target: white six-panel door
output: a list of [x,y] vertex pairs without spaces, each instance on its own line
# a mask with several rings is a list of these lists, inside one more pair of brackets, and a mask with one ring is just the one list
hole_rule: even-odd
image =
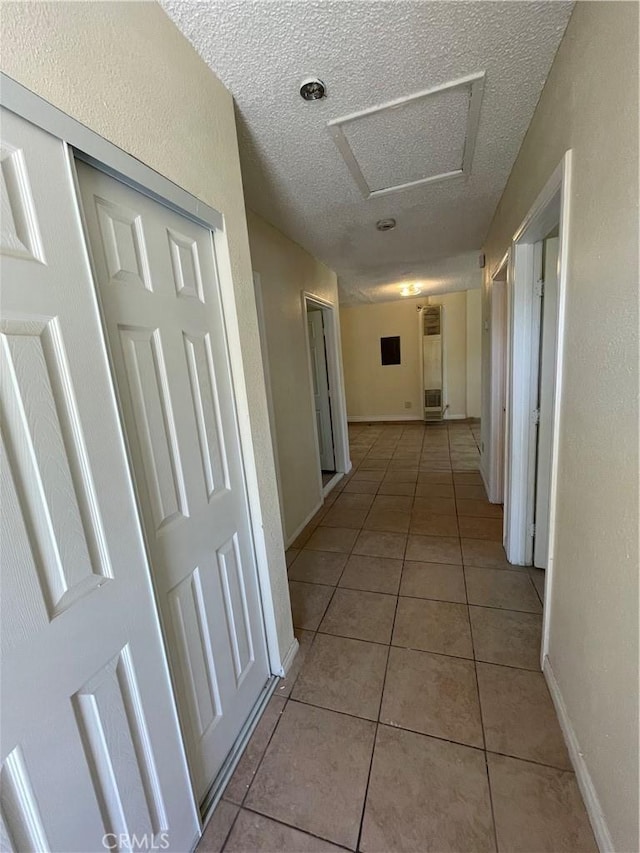
[[199,828],[163,648],[97,305],[74,192],[70,163],[64,143],[3,109],[1,149],[1,227],[2,297],[0,328],[2,453],[1,719],[1,848],[18,851],[93,851],[130,848],[133,836],[155,846],[182,852],[193,847]]
[[77,167],[85,217],[144,524],[153,573],[172,668],[189,762],[198,798],[202,801],[270,676],[230,372],[211,231],[81,162]]

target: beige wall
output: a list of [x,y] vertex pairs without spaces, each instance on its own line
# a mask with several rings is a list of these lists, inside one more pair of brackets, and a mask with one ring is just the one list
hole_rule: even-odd
[[[397,418],[408,419],[421,417],[421,400],[419,370],[418,319],[417,306],[426,304],[427,300],[424,298],[341,307],[341,330],[348,418]],[[380,337],[401,336],[401,365],[381,365]],[[407,409],[405,403],[411,404]]]
[[249,236],[253,268],[260,276],[262,291],[275,424],[275,435],[279,462],[281,494],[284,518],[285,540],[290,541],[304,523],[320,506],[322,498],[317,475],[317,450],[312,413],[313,401],[309,373],[305,326],[301,294],[306,291],[338,306],[337,282],[336,275],[299,246],[258,216],[249,211],[248,216]]
[[243,365],[250,406],[250,429],[255,451],[262,519],[266,537],[279,644],[283,656],[293,640],[278,500],[262,370],[233,105],[231,97],[156,3],[117,2],[85,3],[2,3],[2,71],[224,214],[241,339],[234,352]]
[[[422,403],[420,361],[420,335],[417,307],[429,304],[442,304],[444,308],[444,364],[446,388],[447,418],[478,417],[480,346],[480,290],[455,292],[428,297],[350,306],[341,308],[341,329],[348,417],[354,419],[422,419]],[[401,336],[401,364],[382,366],[380,362],[380,337]],[[468,332],[468,320],[478,325],[477,334]],[[474,408],[473,413],[467,411],[468,399]],[[468,378],[468,367],[473,368]],[[468,384],[473,391],[468,395]]]
[[573,149],[563,388],[559,453],[557,532],[551,605],[550,661],[617,852],[640,850],[638,834],[638,9],[637,3],[579,2],[576,6],[486,241],[487,271],[494,269],[509,245],[509,240],[567,149]]

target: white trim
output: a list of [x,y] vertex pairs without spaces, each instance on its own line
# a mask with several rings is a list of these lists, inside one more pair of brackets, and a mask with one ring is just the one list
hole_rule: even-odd
[[297,538],[314,516],[322,509],[324,502],[323,496],[313,510],[309,513],[301,524],[296,528],[294,532],[289,538],[285,540],[285,549],[288,549]]
[[17,82],[0,71],[0,93],[2,105],[6,108],[74,148],[81,159],[132,187],[138,191],[186,215],[213,230],[220,230],[224,228],[223,218],[220,213],[165,177]]
[[340,343],[340,335],[336,305],[309,292],[301,290],[302,317],[308,364],[311,412],[316,448],[317,462],[318,494],[323,495],[322,475],[315,409],[313,398],[313,380],[309,336],[307,321],[307,306],[310,304],[323,309],[328,378],[331,404],[331,415],[336,473],[348,473],[351,469],[349,446],[348,428]]
[[276,690],[279,680],[276,675],[272,675],[254,706],[213,784],[207,793],[201,807],[200,812],[202,819],[202,831],[196,840],[193,849],[194,853],[201,838],[228,784],[244,753],[246,747],[252,735],[260,721],[267,704]]
[[409,416],[405,415],[376,415],[372,416],[348,416],[348,423],[381,422],[409,422],[424,421],[420,416],[413,415]]
[[[329,121],[327,127],[356,184],[366,199],[376,198],[426,185],[466,176],[470,172],[479,122],[480,110],[486,72],[480,72],[424,90],[412,95],[400,97],[380,105],[376,106]],[[343,129],[345,125],[369,116],[400,108],[404,106],[427,98],[437,93],[454,90],[466,86],[470,87],[469,107],[467,116],[466,133],[461,168],[392,186],[372,190],[364,176]]]
[[537,381],[539,346],[539,303],[534,292],[536,268],[539,263],[536,246],[559,222],[558,294],[556,376],[553,423],[551,488],[549,512],[549,564],[547,569],[543,631],[543,654],[547,654],[550,619],[549,593],[552,583],[557,491],[559,421],[561,405],[564,325],[566,292],[571,164],[571,151],[567,151],[513,237],[507,280],[509,304],[509,351],[506,458],[507,462],[505,484],[505,548],[510,562],[519,565],[531,564],[533,541],[530,530],[534,512],[534,491],[532,485],[535,481],[532,414],[537,396]]
[[479,470],[484,487],[486,492],[489,497],[490,502],[491,501],[490,494],[490,490],[489,485],[484,468],[482,464],[482,457],[481,459],[481,463],[479,467]]
[[213,235],[223,311],[240,439],[242,461],[246,479],[247,493],[270,668],[273,673],[280,672],[282,664],[278,644],[276,619],[272,592],[249,414],[249,408],[230,260],[223,218],[221,214],[160,174],[4,74],[0,73],[1,100],[4,107],[65,142],[79,158],[209,229]]
[[601,853],[613,853],[615,848],[597,792],[584,758],[584,754],[581,748],[548,656],[544,656],[543,671],[556,711],[576,778],[595,837],[598,846]]
[[453,414],[449,413],[445,410],[443,418],[444,421],[453,420],[466,420],[467,418],[466,413],[462,414]]
[[283,658],[282,666],[282,670],[280,674],[281,678],[286,678],[286,677],[292,666],[299,649],[299,643],[295,636],[288,650]]
[[332,478],[325,484],[323,486],[323,498],[327,496],[331,492],[338,482],[343,479],[345,475],[344,472],[336,472]]
[[[504,338],[507,332],[508,285],[506,279],[510,254],[508,250],[490,277],[489,301],[489,351],[488,355],[490,371],[488,394],[490,415],[489,419],[488,446],[484,455],[487,463],[484,473],[485,486],[490,503],[502,503],[504,498],[504,473],[505,437],[502,425],[506,420],[506,411],[503,416],[503,393],[504,385],[507,380],[507,342]],[[505,273],[505,280],[497,278]]]

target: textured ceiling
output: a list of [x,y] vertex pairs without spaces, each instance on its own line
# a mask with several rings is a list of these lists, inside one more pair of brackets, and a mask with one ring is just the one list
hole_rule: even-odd
[[[469,287],[466,269],[470,273],[521,143],[573,7],[569,2],[439,2],[400,0],[162,0],[168,14],[235,97],[246,204],[339,273],[341,298],[345,303],[392,298],[402,280],[423,282],[427,292]],[[365,200],[327,130],[327,122],[481,72],[486,76],[474,156],[469,175]],[[360,152],[363,169],[376,185],[437,173],[460,161],[465,110],[451,92],[438,102],[409,109],[393,123],[387,114],[369,118],[350,128],[352,147]],[[326,83],[328,97],[320,102],[304,102],[297,92],[303,78],[316,75]],[[396,230],[379,234],[374,222],[389,215],[397,220]]]

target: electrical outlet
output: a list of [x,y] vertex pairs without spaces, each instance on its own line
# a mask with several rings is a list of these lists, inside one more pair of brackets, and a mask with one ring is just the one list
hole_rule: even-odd
[[412,404],[411,401],[405,401],[404,405],[405,409],[410,409],[412,408]]

